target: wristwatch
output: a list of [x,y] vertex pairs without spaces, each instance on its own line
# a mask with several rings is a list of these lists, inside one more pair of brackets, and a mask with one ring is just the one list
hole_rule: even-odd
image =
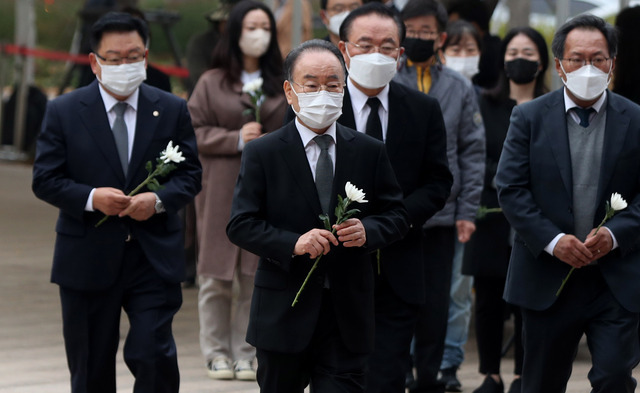
[[158,195],[154,193],[156,201],[154,206],[155,212],[156,214],[165,212],[165,209],[163,204],[161,200]]

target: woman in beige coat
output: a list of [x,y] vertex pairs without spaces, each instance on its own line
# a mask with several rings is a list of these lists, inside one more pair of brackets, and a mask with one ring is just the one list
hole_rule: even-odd
[[[245,340],[253,283],[258,257],[234,246],[227,238],[225,228],[229,218],[234,187],[239,170],[243,146],[267,132],[273,131],[281,126],[287,106],[283,92],[282,59],[277,43],[275,21],[269,9],[261,3],[251,0],[244,0],[236,5],[230,13],[225,32],[214,52],[214,68],[204,73],[197,83],[188,104],[198,143],[199,157],[203,167],[203,188],[195,202],[199,253],[198,258],[200,334],[201,348],[206,361],[208,375],[215,379],[233,379],[256,380],[252,362],[256,352]],[[243,91],[243,86],[257,81],[260,77],[263,81],[261,89],[264,94],[258,102],[260,122],[256,122],[256,108],[249,94]],[[232,291],[232,282],[238,283],[238,289]],[[238,297],[232,302],[232,293]]]

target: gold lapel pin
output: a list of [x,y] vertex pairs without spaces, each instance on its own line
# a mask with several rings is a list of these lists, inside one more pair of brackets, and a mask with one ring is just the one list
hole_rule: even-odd
[[159,116],[159,112],[157,111],[153,111],[153,115],[154,117],[158,117]]

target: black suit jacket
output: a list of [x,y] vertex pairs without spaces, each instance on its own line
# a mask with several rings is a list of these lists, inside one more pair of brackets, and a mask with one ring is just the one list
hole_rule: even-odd
[[[57,234],[52,273],[52,281],[70,289],[83,290],[101,290],[112,285],[120,270],[127,235],[131,233],[138,241],[150,263],[164,280],[174,283],[182,281],[184,277],[183,239],[178,210],[191,200],[201,188],[201,168],[198,160],[195,138],[185,101],[175,96],[144,84],[140,86],[135,136],[127,177],[124,175],[97,81],[52,100],[48,105],[38,142],[33,172],[33,192],[40,198],[60,209],[56,230]],[[86,212],[84,208],[91,190],[98,187],[113,187],[123,190],[127,194],[146,178],[145,164],[148,160],[154,163],[170,141],[179,146],[186,160],[165,178],[158,179],[164,188],[156,192],[166,207],[166,213],[156,214],[146,221],[139,222],[128,218],[111,217],[97,229],[94,225],[104,216],[100,211]]]
[[[403,191],[405,205],[408,212],[412,228],[405,238],[388,246],[381,250],[381,272],[387,279],[396,294],[408,303],[419,304],[424,302],[425,294],[424,275],[421,236],[422,225],[443,207],[449,195],[453,179],[448,167],[446,152],[446,131],[438,100],[392,81],[389,90],[389,113],[386,139],[385,144],[394,172]],[[345,88],[343,111],[338,123],[355,129],[355,121],[349,91]]]
[[[563,279],[570,270],[570,266],[547,253],[544,248],[559,232],[570,234],[574,232],[572,172],[563,91],[560,89],[514,108],[496,177],[500,203],[508,220],[517,233],[513,247],[504,296],[508,302],[534,310],[545,310],[557,300],[555,294]],[[605,203],[614,192],[620,193],[630,205],[618,213],[605,224],[616,237],[620,246],[599,260],[599,267],[613,295],[622,306],[632,312],[640,312],[640,252],[638,245],[640,238],[640,107],[618,95],[608,91],[606,106],[606,121],[602,161],[597,194],[597,205],[593,225],[594,229],[605,215]]]
[[[314,261],[307,256],[292,256],[295,244],[300,236],[312,229],[324,227],[319,218],[321,209],[315,185],[302,142],[294,122],[290,122],[282,128],[246,145],[243,152],[241,168],[234,194],[231,218],[226,230],[230,240],[242,248],[261,256],[256,274],[247,341],[258,348],[274,351],[294,353],[302,351],[309,343],[316,325],[320,309],[325,273],[329,277],[337,321],[344,344],[355,353],[367,353],[373,350],[374,315],[373,300],[373,275],[370,252],[401,238],[408,229],[406,211],[403,206],[401,194],[382,143],[348,128],[337,125],[336,155],[335,171],[330,212],[334,211],[338,194],[345,196],[344,187],[347,181],[366,192],[367,203],[350,205],[361,210],[358,215],[366,230],[367,242],[365,247],[355,248],[333,247],[329,253],[321,258],[319,265],[295,307],[290,305]],[[335,224],[335,216],[329,219]]]

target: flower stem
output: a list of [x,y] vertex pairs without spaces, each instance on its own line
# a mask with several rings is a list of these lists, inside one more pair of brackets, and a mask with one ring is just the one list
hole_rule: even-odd
[[[577,268],[573,267],[572,267],[568,274],[566,276],[563,280],[559,289],[558,289],[556,293],[556,297],[558,297],[570,277],[575,269]],[[597,227],[592,236],[595,236],[598,232],[600,228],[604,225],[608,218],[606,215],[605,217]]]
[[310,277],[314,271],[317,267],[320,259],[321,259],[322,255],[321,253],[321,255],[317,257],[312,267],[306,277],[302,285],[298,291],[291,306],[292,307],[294,307],[298,302],[298,300]]
[[566,276],[563,280],[561,285],[559,289],[558,289],[556,293],[556,297],[558,297],[570,277],[575,269],[575,267],[572,267],[568,274]]
[[[148,175],[146,179],[141,183],[133,190],[128,194],[128,196],[132,196],[136,194],[138,192],[145,186],[156,176],[159,171],[160,163],[152,173]],[[111,216],[107,215],[106,215],[93,227],[97,227],[96,228],[102,224]]]
[[[296,295],[292,304],[291,307],[294,307],[298,301],[299,297],[306,286],[307,283],[312,274],[317,267],[318,263],[321,258],[323,254],[321,254],[316,258],[314,263],[307,275]],[[330,232],[334,235],[336,231],[335,228]]]

